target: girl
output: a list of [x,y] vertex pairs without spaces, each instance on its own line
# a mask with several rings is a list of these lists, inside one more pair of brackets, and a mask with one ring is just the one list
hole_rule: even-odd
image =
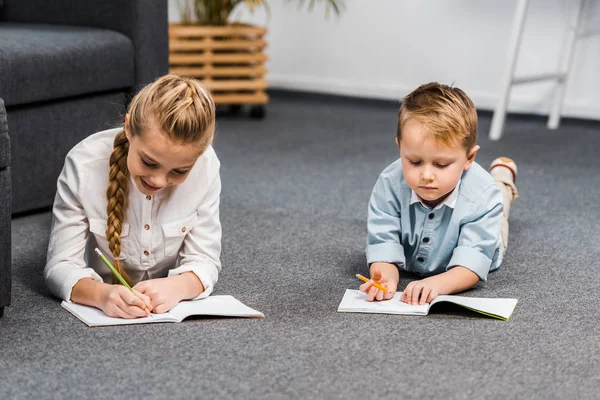
[[[219,200],[221,185],[219,173],[220,163],[211,145],[215,127],[215,105],[210,95],[196,80],[168,74],[145,87],[133,99],[126,114],[124,128],[102,131],[83,140],[70,151],[58,180],[53,210],[53,220],[45,270],[45,280],[51,292],[64,300],[97,307],[112,317],[132,318],[148,316],[148,311],[164,314],[182,300],[207,297],[212,291],[220,270],[221,230],[219,218]],[[92,250],[96,247],[113,258],[115,268],[132,285],[137,297],[124,286],[117,283],[110,271]]]

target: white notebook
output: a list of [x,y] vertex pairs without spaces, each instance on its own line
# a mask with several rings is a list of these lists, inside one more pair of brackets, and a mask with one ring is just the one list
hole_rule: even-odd
[[92,307],[63,301],[61,305],[79,319],[91,327],[99,326],[122,325],[150,323],[173,322],[180,322],[192,315],[211,316],[234,317],[255,317],[264,318],[264,314],[247,306],[232,296],[228,295],[214,295],[200,300],[186,301],[180,303],[173,308],[169,312],[162,314],[152,314],[148,317],[132,319],[113,318],[106,315],[102,310]]
[[410,305],[399,300],[403,292],[397,292],[391,300],[367,302],[366,298],[366,294],[357,290],[347,289],[338,308],[337,312],[372,313],[414,315],[427,315],[431,307],[435,304],[443,302],[453,303],[479,313],[506,321],[510,318],[519,300],[510,298],[481,298],[452,295],[439,295],[430,303],[422,305]]

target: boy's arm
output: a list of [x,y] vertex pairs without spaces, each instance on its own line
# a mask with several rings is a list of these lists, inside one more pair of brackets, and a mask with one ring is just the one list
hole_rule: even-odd
[[450,294],[463,291],[476,285],[479,280],[485,281],[497,251],[501,245],[501,229],[503,209],[502,195],[495,185],[489,187],[474,204],[474,208],[466,223],[461,225],[460,232],[457,245],[444,273],[409,283],[401,296],[401,300],[411,304],[422,304],[432,302],[439,294]]
[[438,295],[458,293],[474,286],[479,282],[479,276],[467,268],[461,266],[457,266],[443,273],[423,279],[423,280],[437,289]]
[[429,303],[435,299],[438,295],[449,294],[460,292],[475,286],[479,280],[479,276],[467,268],[461,266],[457,266],[443,273],[420,280],[409,283],[402,293],[401,300],[407,303],[415,305]]
[[373,276],[376,269],[380,271],[382,280],[386,280],[393,284],[391,286],[397,287],[399,280],[399,273],[398,268],[395,264],[389,263],[379,262],[375,262],[370,265],[370,275]]
[[[367,301],[388,299],[392,297],[396,291],[399,280],[399,273],[398,266],[405,262],[404,248],[400,242],[401,232],[400,202],[393,186],[394,176],[401,172],[395,170],[396,164],[392,164],[380,176],[373,189],[369,203],[367,227],[368,232],[366,254],[367,262],[370,266],[370,273],[371,281],[361,285],[360,290],[367,293]],[[387,288],[387,293],[373,286],[373,282],[377,282]]]
[[[359,290],[366,293],[366,300],[369,301],[377,300],[378,301],[391,299],[394,295],[396,293],[399,280],[399,272],[396,264],[377,262],[371,264],[370,269],[370,277],[371,279],[360,286]],[[382,290],[374,285],[377,283],[388,290]]]
[[503,201],[501,192],[494,184],[481,194],[475,203],[473,211],[466,222],[461,225],[457,246],[447,266],[447,272],[462,266],[478,276],[479,280],[486,281],[492,263],[502,245],[501,233],[503,210]]
[[366,254],[368,264],[383,262],[384,263],[400,265],[405,263],[405,259],[404,248],[400,242],[401,230],[400,202],[397,194],[394,190],[392,181],[393,177],[386,173],[387,169],[379,178],[375,185],[371,195],[368,207],[368,213],[367,228],[368,232]]

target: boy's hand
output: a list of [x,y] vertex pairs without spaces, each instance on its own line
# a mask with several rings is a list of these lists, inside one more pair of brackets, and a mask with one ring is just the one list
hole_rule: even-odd
[[421,280],[410,282],[402,293],[400,300],[406,303],[414,305],[422,305],[426,303],[429,303],[435,299],[439,294],[439,290],[432,279],[427,278]]
[[134,290],[144,294],[150,299],[151,306],[150,308],[152,312],[160,314],[168,311],[184,299],[177,277],[158,278],[140,282],[134,286]]
[[129,289],[124,286],[119,284],[113,285],[106,285],[100,297],[100,302],[99,307],[103,310],[105,314],[111,317],[118,317],[128,319],[146,317],[150,315],[149,311],[151,307],[149,298],[141,293],[137,293],[137,298]]
[[[376,300],[378,301],[391,299],[395,293],[397,289],[398,282],[394,280],[389,278],[383,277],[381,272],[379,268],[376,267],[372,268],[371,280],[362,284],[359,288],[359,290],[367,294],[366,299],[367,301],[371,301]],[[386,292],[377,288],[372,284],[375,282],[387,288],[389,292]]]

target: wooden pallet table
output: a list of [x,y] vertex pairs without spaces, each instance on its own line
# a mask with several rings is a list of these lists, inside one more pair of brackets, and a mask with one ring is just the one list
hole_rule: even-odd
[[266,91],[268,84],[264,77],[267,71],[264,64],[268,59],[264,51],[267,44],[264,38],[267,28],[243,24],[234,24],[223,26],[204,26],[169,24],[169,61],[171,73],[198,78],[210,92],[216,104],[230,105],[233,110],[240,110],[242,105],[251,105],[250,115],[255,118],[264,118],[266,111],[265,107],[269,99]]

